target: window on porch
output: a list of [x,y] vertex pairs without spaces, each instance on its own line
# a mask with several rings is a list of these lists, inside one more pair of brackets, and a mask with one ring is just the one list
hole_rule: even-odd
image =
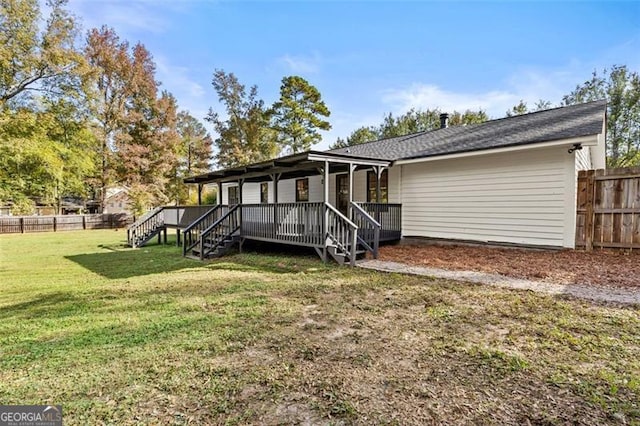
[[268,183],[266,182],[260,184],[260,202],[263,203],[268,203]]
[[[373,171],[368,171],[367,176],[367,202],[377,202],[377,184],[376,173]],[[388,171],[386,168],[382,173],[380,179],[380,202],[384,203],[388,203]]]
[[228,204],[230,205],[234,205],[239,204],[239,190],[237,186],[232,186],[228,187]]
[[309,202],[309,181],[307,177],[303,179],[296,179],[296,202]]

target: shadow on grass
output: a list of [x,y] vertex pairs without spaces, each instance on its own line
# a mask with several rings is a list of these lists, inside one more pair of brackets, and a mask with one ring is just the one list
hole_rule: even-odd
[[250,253],[227,255],[210,261],[200,262],[182,257],[181,249],[170,244],[164,245],[155,244],[137,249],[131,249],[124,245],[99,245],[100,252],[75,255],[64,257],[92,272],[109,279],[120,279],[153,274],[175,272],[183,269],[204,267],[212,271],[220,270],[248,272],[289,273],[314,273],[326,271],[332,266],[323,264],[311,248],[252,242],[247,241],[245,247]]
[[0,319],[5,319],[13,317],[18,313],[20,314],[22,319],[32,318],[36,318],[44,316],[51,316],[54,312],[56,317],[61,317],[76,314],[78,306],[76,303],[77,298],[70,293],[64,292],[59,292],[42,295],[28,301],[11,305],[0,307]]
[[305,273],[306,274],[326,272],[329,268],[318,261],[307,257],[295,256],[284,257],[273,255],[267,255],[260,253],[247,253],[217,259],[206,265],[207,269],[214,271],[261,272],[279,274]]
[[110,251],[66,256],[65,258],[74,262],[88,270],[109,279],[120,279],[153,274],[174,272],[183,269],[199,266],[197,262],[182,257],[179,249],[168,245],[136,249],[124,249],[119,246],[100,247]]

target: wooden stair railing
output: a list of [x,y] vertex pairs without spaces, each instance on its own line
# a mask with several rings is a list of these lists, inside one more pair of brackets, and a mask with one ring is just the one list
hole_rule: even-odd
[[351,202],[353,222],[358,226],[358,241],[364,248],[372,253],[374,259],[378,259],[381,224],[365,211],[361,206],[354,202]]
[[127,239],[128,245],[134,248],[140,247],[143,245],[160,232],[164,227],[164,216],[163,211],[164,207],[156,207],[156,208],[148,212],[127,228]]
[[199,245],[202,232],[216,222],[223,213],[227,206],[217,205],[205,213],[188,226],[183,231],[183,256],[187,256],[188,251]]
[[222,254],[240,239],[238,233],[240,229],[240,205],[235,205],[212,224],[201,232],[197,247],[192,248],[192,254],[198,256],[200,260]]
[[329,203],[325,203],[325,209],[327,222],[326,225],[326,247],[328,252],[339,264],[349,264],[354,267],[359,253],[357,248],[358,238],[358,226],[355,224]]

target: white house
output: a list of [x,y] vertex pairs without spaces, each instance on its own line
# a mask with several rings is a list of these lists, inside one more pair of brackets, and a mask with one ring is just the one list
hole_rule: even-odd
[[129,193],[129,189],[123,186],[106,187],[105,205],[104,203],[103,213],[131,213],[131,199]]
[[[381,178],[382,202],[402,204],[402,237],[424,237],[574,248],[575,234],[577,170],[605,167],[605,101],[580,104],[490,121],[476,125],[449,127],[444,122],[441,129],[371,142],[328,152],[351,156],[391,160],[391,165]],[[280,180],[278,184],[278,202],[323,201],[322,175],[314,175],[292,179]],[[375,202],[376,180],[372,170],[359,170],[354,173],[352,200],[364,202]],[[329,202],[345,213],[349,198],[348,172],[330,174]],[[273,181],[244,183],[242,203],[274,202]],[[222,183],[222,204],[237,204],[238,182]]]
[[[344,251],[358,244],[352,241],[371,242],[373,229],[378,228],[382,240],[416,237],[550,247],[574,248],[576,222],[577,170],[605,167],[605,101],[597,101],[463,126],[448,127],[446,114],[442,115],[440,129],[380,140],[329,151],[309,151],[259,163],[217,171],[184,179],[187,184],[218,184],[221,207],[206,223],[210,225],[233,210],[238,217],[226,224],[241,240],[254,239],[312,246],[324,257],[337,247]],[[345,235],[336,236],[334,230],[344,231]],[[348,259],[355,260],[355,248]]]

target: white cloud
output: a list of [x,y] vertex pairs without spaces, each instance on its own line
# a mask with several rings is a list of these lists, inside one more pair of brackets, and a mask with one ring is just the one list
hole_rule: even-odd
[[165,32],[171,24],[167,17],[169,15],[162,13],[168,10],[175,11],[175,6],[181,4],[161,1],[135,0],[131,1],[111,0],[104,1],[88,0],[70,0],[69,7],[75,14],[81,18],[85,30],[106,25],[114,28],[122,35],[129,35],[136,32],[159,34]]
[[163,56],[159,55],[154,58],[156,65],[156,69],[158,78],[163,84],[163,86],[170,87],[172,92],[176,93],[179,97],[198,98],[202,98],[205,93],[205,89],[198,83],[190,77],[190,73],[188,67],[177,66],[171,65],[168,59]]
[[290,71],[294,73],[315,73],[319,72],[322,61],[319,52],[315,52],[311,55],[304,56],[304,55],[293,56],[288,54],[278,58],[278,62],[286,67]]
[[392,105],[397,112],[404,112],[412,108],[420,109],[437,108],[443,111],[463,111],[469,109],[475,110],[480,108],[491,113],[499,110],[503,113],[511,106],[518,102],[517,95],[503,90],[495,90],[483,93],[468,93],[448,91],[432,84],[414,83],[408,87],[400,89],[390,90],[383,95],[383,102]]
[[585,78],[583,65],[572,62],[567,67],[553,71],[528,68],[521,68],[512,73],[503,83],[496,81],[495,86],[488,90],[475,92],[457,91],[427,83],[417,82],[404,87],[386,90],[382,90],[382,102],[390,106],[394,113],[403,113],[412,108],[420,109],[435,108],[448,112],[481,109],[487,112],[490,117],[496,118],[503,117],[504,113],[523,99],[531,108],[539,99],[549,101],[554,105],[558,105],[564,95],[570,92],[578,82]]

